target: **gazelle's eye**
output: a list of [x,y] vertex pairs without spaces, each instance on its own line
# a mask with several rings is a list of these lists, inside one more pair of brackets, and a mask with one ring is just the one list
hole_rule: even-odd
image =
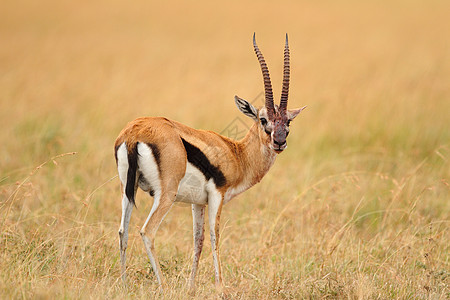
[[267,120],[264,118],[260,118],[261,125],[264,126],[267,124]]

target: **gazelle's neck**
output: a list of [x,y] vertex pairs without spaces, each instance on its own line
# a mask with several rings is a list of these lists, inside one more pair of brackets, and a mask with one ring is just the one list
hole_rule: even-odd
[[241,140],[237,142],[241,151],[242,156],[241,160],[244,176],[244,180],[250,183],[250,186],[252,186],[260,181],[268,171],[274,162],[277,154],[270,148],[268,143],[263,140],[267,137],[261,135],[261,131],[257,122],[250,129],[245,137]]
[[265,136],[261,136],[261,131],[257,122],[250,129],[245,137],[239,141],[233,141],[236,147],[237,152],[236,154],[240,168],[237,170],[240,174],[236,177],[240,179],[238,183],[229,188],[226,193],[224,199],[225,203],[227,202],[237,195],[245,191],[260,181],[268,171],[273,164],[277,155],[274,150],[270,149],[268,143],[264,141]]

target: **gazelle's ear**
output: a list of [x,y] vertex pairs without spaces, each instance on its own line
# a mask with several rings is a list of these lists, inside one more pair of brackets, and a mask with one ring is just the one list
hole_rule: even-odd
[[287,116],[290,121],[291,121],[303,110],[308,106],[304,106],[304,107],[297,109],[288,110]]
[[239,110],[245,114],[245,115],[250,117],[255,121],[259,120],[258,119],[258,111],[252,104],[245,100],[236,96],[235,97],[235,102]]

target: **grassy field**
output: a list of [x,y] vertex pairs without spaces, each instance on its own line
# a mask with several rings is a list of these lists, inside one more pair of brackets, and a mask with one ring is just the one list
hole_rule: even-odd
[[[221,257],[225,283],[231,299],[450,299],[450,31],[450,1],[336,1],[300,2],[248,1],[179,3],[102,1],[3,1],[0,5],[0,161],[0,298],[66,299],[185,298],[192,255],[192,223],[189,205],[175,205],[158,231],[156,247],[169,288],[160,295],[139,234],[153,200],[140,191],[132,218],[127,262],[130,284],[126,290],[121,284],[117,233],[121,212],[120,187],[116,174],[113,150],[114,140],[125,123],[139,116],[165,116],[196,128],[213,130],[234,136],[252,124],[236,108],[232,97],[236,94],[261,105],[262,79],[250,40],[254,31],[269,66],[276,96],[281,92],[283,34],[290,33],[292,75],[289,107],[309,106],[292,124],[287,148],[261,183],[224,206],[221,221]],[[199,299],[216,297],[209,240],[205,245],[197,278]]]

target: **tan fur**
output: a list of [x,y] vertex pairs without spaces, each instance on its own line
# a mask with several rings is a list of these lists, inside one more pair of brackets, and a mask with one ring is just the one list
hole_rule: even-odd
[[258,123],[254,123],[245,137],[239,141],[235,141],[212,131],[194,129],[175,121],[160,117],[143,117],[130,122],[121,132],[115,143],[116,147],[125,142],[128,150],[136,146],[136,142],[151,143],[158,145],[161,155],[161,171],[162,181],[176,177],[184,176],[186,165],[186,153],[181,138],[194,145],[204,153],[212,164],[220,168],[227,181],[226,185],[218,190],[223,194],[230,188],[237,186],[245,180],[249,182],[250,186],[258,183],[267,172],[274,161],[266,158],[270,157],[275,158],[276,153],[269,147],[270,139],[261,129]]

